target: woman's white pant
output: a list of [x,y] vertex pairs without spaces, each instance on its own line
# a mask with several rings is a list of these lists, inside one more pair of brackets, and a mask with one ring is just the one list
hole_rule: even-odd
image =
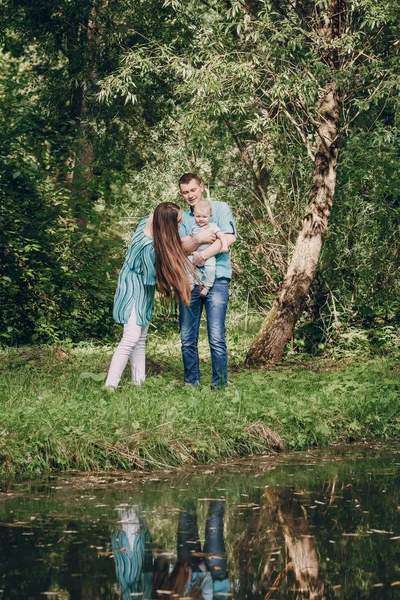
[[132,374],[132,380],[134,384],[139,385],[145,380],[145,348],[148,326],[143,326],[137,325],[135,312],[132,310],[128,323],[124,325],[123,336],[119,344],[114,353],[110,366],[105,386],[110,387],[117,387],[128,360],[130,361]]

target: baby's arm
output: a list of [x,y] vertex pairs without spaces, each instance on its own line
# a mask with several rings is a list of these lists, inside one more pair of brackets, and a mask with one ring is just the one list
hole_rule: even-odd
[[196,266],[203,266],[206,260],[213,256],[218,255],[221,251],[221,240],[217,239],[211,244],[210,244],[204,249],[199,252],[198,250],[193,252],[193,264]]

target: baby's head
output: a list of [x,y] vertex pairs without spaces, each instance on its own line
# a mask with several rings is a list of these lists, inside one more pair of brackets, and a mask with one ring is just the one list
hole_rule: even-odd
[[197,202],[193,210],[196,223],[200,226],[204,226],[208,224],[212,215],[212,210],[211,205],[209,201],[203,199]]

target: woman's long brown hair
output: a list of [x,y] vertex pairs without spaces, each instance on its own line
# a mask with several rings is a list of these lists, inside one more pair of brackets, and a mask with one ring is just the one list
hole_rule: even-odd
[[[176,564],[171,573],[169,571],[169,562],[165,561],[157,564],[153,576],[153,590],[152,597],[161,600],[165,600],[178,599],[182,597],[190,577],[191,573],[187,562]],[[204,600],[199,583],[199,579],[189,590],[186,597],[196,600]]]
[[174,290],[179,300],[186,305],[190,304],[191,293],[188,275],[188,271],[192,271],[193,268],[182,247],[181,240],[178,231],[178,218],[180,210],[179,206],[170,202],[163,202],[158,205],[154,213],[153,222],[153,235],[156,258],[156,281],[158,290],[167,298],[171,297],[172,290]]

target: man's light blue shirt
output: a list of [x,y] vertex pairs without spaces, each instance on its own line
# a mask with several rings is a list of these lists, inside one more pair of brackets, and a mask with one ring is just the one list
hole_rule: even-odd
[[[236,225],[230,208],[227,203],[218,201],[209,200],[212,208],[212,216],[210,220],[211,223],[216,223],[224,233],[236,235]],[[223,278],[232,279],[232,271],[229,253],[220,253],[216,255],[216,279]],[[182,223],[179,230],[179,234],[181,238],[188,236],[192,226],[195,222],[194,214],[191,207],[182,213]]]

